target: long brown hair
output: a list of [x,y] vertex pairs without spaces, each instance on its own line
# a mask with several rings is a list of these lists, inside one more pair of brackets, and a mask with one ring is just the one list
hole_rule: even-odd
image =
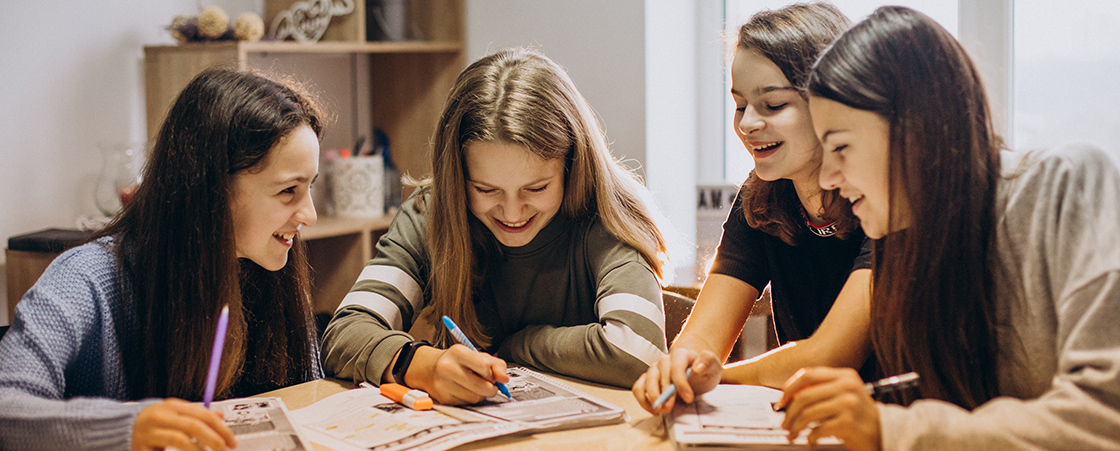
[[[758,12],[739,28],[737,48],[756,50],[776,65],[794,88],[807,98],[804,84],[813,63],[822,50],[846,29],[850,22],[835,6],[827,3],[800,3],[778,9]],[[798,237],[807,232],[801,213],[802,205],[792,182],[787,179],[768,181],[762,180],[752,171],[741,190],[743,210],[749,226],[780,238],[788,244],[794,245]],[[822,192],[823,218],[836,224],[837,237],[847,238],[858,227],[858,222],[851,212],[849,203],[840,198],[836,190]]]
[[248,72],[213,68],[196,76],[178,96],[158,134],[137,193],[112,222],[95,236],[115,236],[118,259],[131,280],[135,308],[136,334],[122,341],[125,370],[133,397],[174,397],[201,400],[219,311],[228,303],[230,319],[216,391],[217,397],[242,396],[316,377],[318,350],[310,308],[308,266],[303,243],[293,246],[286,267],[272,273],[247,260],[239,261],[236,253],[230,207],[234,176],[264,164],[273,146],[291,131],[306,123],[320,136],[325,118],[311,96],[297,86]]
[[[909,207],[908,227],[878,240],[874,245],[871,335],[877,358],[886,372],[918,371],[922,378],[918,393],[923,397],[945,400],[969,409],[998,394],[995,366],[997,339],[993,324],[996,304],[990,264],[1000,141],[993,132],[988,105],[980,77],[964,49],[952,36],[924,14],[902,7],[883,7],[839,38],[817,63],[808,81],[811,94],[881,115],[890,123],[890,205],[893,213],[901,203]],[[891,213],[891,230],[895,230],[900,218]]]
[[[489,339],[475,315],[473,298],[481,277],[477,270],[482,254],[497,251],[494,237],[467,209],[465,149],[472,142],[497,141],[520,145],[544,160],[561,159],[565,162],[565,190],[560,213],[570,218],[585,218],[597,214],[608,231],[640,252],[658,276],[662,273],[662,259],[666,251],[666,243],[654,220],[652,207],[643,198],[645,190],[633,173],[620,165],[610,154],[606,139],[590,106],[561,67],[540,53],[522,48],[498,52],[478,60],[461,73],[449,97],[437,127],[432,158],[434,175],[424,188],[430,194],[427,239],[431,260],[430,292],[434,319],[444,314],[454,319],[466,335],[483,347],[489,346]],[[443,344],[452,343],[444,328],[436,328],[436,341]]]

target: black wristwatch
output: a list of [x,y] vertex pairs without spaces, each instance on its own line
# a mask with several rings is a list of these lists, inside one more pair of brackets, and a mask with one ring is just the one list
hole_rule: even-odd
[[394,379],[397,384],[405,385],[404,379],[411,362],[417,349],[422,346],[432,346],[428,341],[421,340],[417,341],[412,341],[404,345],[400,351],[395,364],[392,370],[392,374]]

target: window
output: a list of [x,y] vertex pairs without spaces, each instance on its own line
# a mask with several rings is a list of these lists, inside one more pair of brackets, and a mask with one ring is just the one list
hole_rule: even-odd
[[1057,5],[1049,0],[1015,0],[1013,16],[1014,37],[1013,42],[1013,132],[1010,144],[1017,149],[1047,148],[1075,142],[1088,143],[1102,148],[1120,161],[1120,131],[1115,122],[1120,116],[1120,90],[1116,78],[1120,71],[1120,48],[1114,44],[1120,40],[1120,3],[1110,0],[1066,0]]

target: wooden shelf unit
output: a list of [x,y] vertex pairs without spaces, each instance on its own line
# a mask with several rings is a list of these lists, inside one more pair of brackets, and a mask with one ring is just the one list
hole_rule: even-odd
[[309,83],[337,120],[329,126],[323,140],[323,149],[350,147],[359,135],[369,136],[374,127],[382,129],[390,137],[393,161],[403,174],[422,177],[430,172],[428,145],[446,98],[464,64],[464,0],[412,0],[409,8],[413,27],[425,39],[399,42],[323,41],[317,43],[277,42],[228,42],[146,46],[144,50],[147,132],[149,141],[154,138],[176,96],[194,76],[208,67],[221,66],[243,69],[251,68],[294,76],[296,80]]

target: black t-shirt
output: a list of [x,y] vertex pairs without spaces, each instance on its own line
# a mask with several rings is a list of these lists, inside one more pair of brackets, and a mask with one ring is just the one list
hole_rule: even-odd
[[851,272],[871,266],[870,242],[860,230],[843,240],[836,237],[820,237],[811,233],[806,224],[804,232],[796,238],[797,246],[791,246],[777,237],[750,227],[742,213],[742,187],[724,224],[724,230],[711,273],[727,275],[746,282],[761,292],[767,284],[771,285],[772,306],[779,342],[784,343],[809,337],[824,319]]

